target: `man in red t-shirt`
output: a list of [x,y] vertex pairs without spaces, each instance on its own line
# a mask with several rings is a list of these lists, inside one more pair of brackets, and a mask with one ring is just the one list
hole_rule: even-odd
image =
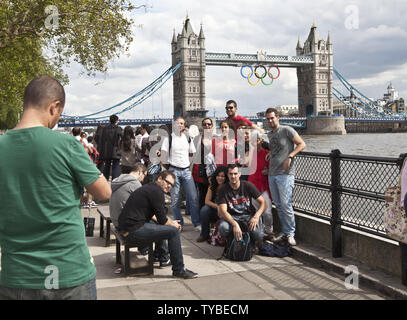
[[236,135],[236,133],[238,128],[242,126],[250,127],[257,130],[263,134],[264,130],[254,124],[249,120],[241,115],[237,115],[237,104],[234,100],[230,100],[226,102],[226,113],[228,117],[227,120],[230,126],[235,132]]

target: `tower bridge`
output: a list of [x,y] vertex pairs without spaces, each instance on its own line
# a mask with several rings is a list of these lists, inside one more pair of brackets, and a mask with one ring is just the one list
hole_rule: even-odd
[[[277,79],[280,74],[279,68],[296,68],[298,83],[298,98],[299,118],[282,118],[281,122],[299,128],[306,129],[307,134],[346,134],[345,125],[356,129],[360,123],[366,127],[370,124],[399,128],[405,126],[406,114],[397,113],[378,105],[349,83],[333,66],[333,45],[329,32],[326,40],[320,37],[317,31],[317,27],[313,23],[306,41],[302,44],[298,38],[295,55],[271,55],[266,52],[260,51],[254,54],[206,52],[205,37],[202,24],[198,35],[194,32],[189,18],[187,17],[179,34],[173,33],[171,44],[172,66],[150,84],[125,100],[105,109],[87,115],[71,116],[63,114],[59,126],[95,126],[108,123],[108,117],[112,114],[121,114],[133,109],[157,92],[169,79],[173,79],[173,116],[183,116],[191,124],[196,124],[200,127],[200,121],[208,112],[206,104],[206,66],[220,66],[247,67],[250,71],[246,77],[250,84],[256,85],[250,81],[251,77],[257,77],[257,84],[260,80],[256,68],[263,68],[264,72],[268,72],[266,68],[276,68],[278,73]],[[137,125],[143,123],[154,125],[171,123],[172,119],[125,119],[121,118],[120,125]],[[358,118],[346,118],[333,115],[333,96]],[[343,89],[333,87],[333,74],[337,77]],[[264,122],[264,119],[256,117],[247,117],[256,122]]]

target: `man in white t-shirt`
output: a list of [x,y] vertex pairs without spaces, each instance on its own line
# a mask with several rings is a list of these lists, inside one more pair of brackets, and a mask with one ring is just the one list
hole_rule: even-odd
[[173,131],[170,138],[165,138],[161,147],[162,159],[166,159],[165,163],[169,163],[169,171],[173,173],[176,178],[174,186],[171,190],[171,210],[173,213],[175,220],[179,220],[181,225],[183,226],[183,218],[180,211],[180,187],[182,186],[186,195],[187,201],[190,205],[191,220],[196,230],[200,232],[199,205],[198,196],[197,192],[190,168],[190,156],[197,151],[196,150],[192,139],[187,136],[184,132],[185,128],[185,121],[181,116],[174,120]]

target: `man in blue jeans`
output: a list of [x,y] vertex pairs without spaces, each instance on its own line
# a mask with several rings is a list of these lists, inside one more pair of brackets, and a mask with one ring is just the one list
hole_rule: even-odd
[[169,193],[175,182],[175,178],[174,174],[168,171],[162,171],[159,175],[156,181],[144,185],[132,193],[126,203],[119,218],[119,230],[121,234],[127,241],[147,244],[152,241],[157,242],[168,240],[168,247],[172,266],[173,276],[186,279],[194,278],[198,275],[184,267],[180,236],[181,227],[179,223],[170,219],[166,215],[165,202],[164,193]]
[[174,187],[171,191],[171,210],[175,219],[180,221],[182,227],[184,223],[180,210],[180,188],[183,187],[186,195],[186,201],[189,205],[191,219],[196,231],[201,231],[199,211],[199,201],[197,192],[190,168],[190,161],[189,157],[193,155],[196,151],[193,141],[185,133],[185,121],[181,116],[174,120],[173,132],[170,137],[165,138],[161,147],[161,156],[165,163],[169,163],[169,168],[168,170],[174,174],[176,178]]
[[[263,226],[260,218],[267,207],[266,202],[257,189],[252,183],[244,180],[240,180],[241,174],[237,164],[229,164],[227,173],[229,180],[220,190],[217,202],[219,206],[218,210],[220,218],[222,219],[219,225],[219,232],[226,240],[231,231],[237,241],[242,237],[242,231],[239,225],[238,221],[243,221],[248,223],[250,236],[260,248],[263,241]],[[259,205],[257,211],[253,204],[254,200],[258,201]]]
[[295,235],[295,219],[292,204],[292,195],[294,186],[295,164],[294,157],[306,147],[306,144],[293,128],[279,124],[279,115],[278,110],[269,107],[266,111],[267,122],[272,130],[268,134],[270,153],[266,159],[270,159],[269,174],[269,186],[273,201],[276,207],[281,224],[282,232],[274,241],[280,241],[284,239],[292,246],[296,246]]

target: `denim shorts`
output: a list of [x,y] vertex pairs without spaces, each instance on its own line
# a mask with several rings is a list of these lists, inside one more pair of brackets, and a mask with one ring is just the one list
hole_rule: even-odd
[[82,285],[74,287],[57,289],[37,289],[15,288],[0,286],[0,300],[97,300],[96,282],[96,278],[94,278],[87,282]]

